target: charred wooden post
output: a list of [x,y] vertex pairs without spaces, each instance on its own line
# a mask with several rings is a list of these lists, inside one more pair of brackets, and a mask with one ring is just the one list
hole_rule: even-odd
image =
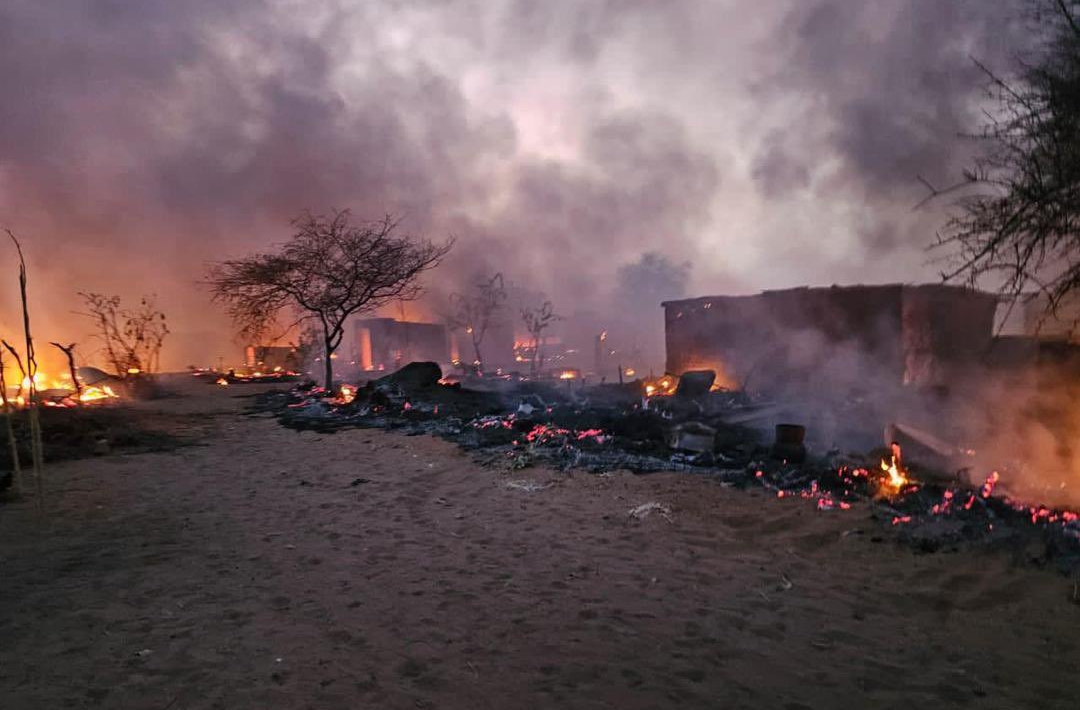
[[0,349],[0,399],[2,403],[6,433],[12,459],[12,489],[16,496],[21,494],[21,464],[12,419],[12,406],[8,399],[3,354],[3,349]]
[[34,474],[36,501],[39,514],[43,511],[43,448],[36,385],[34,379],[37,373],[37,364],[31,332],[27,293],[28,280],[25,261],[20,243],[10,230],[5,230],[16,247],[19,260],[19,279],[24,331],[26,364],[25,375],[28,380],[28,390],[27,401],[31,440],[32,469]]
[[0,340],[0,344],[12,354],[20,374],[19,383],[16,389],[16,398],[20,397],[22,393],[23,383],[27,378],[26,369],[18,352],[12,345],[5,340]]
[[68,363],[70,375],[76,395],[76,400],[81,402],[82,388],[78,378],[74,355],[74,350],[77,344],[73,343],[66,346],[56,342],[51,342],[51,344],[61,350],[66,356]]

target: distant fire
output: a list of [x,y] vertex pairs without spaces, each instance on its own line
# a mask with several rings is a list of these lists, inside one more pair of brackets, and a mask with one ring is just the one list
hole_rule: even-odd
[[256,370],[245,373],[239,373],[231,369],[226,372],[216,369],[199,369],[192,372],[193,376],[223,387],[238,384],[266,384],[293,381],[299,377],[299,373],[279,367],[274,367],[271,372],[265,372],[261,370]]
[[[58,377],[52,377],[40,371],[33,376],[33,387],[40,405],[50,407],[71,407],[117,399],[119,395],[107,384],[99,383],[93,386],[82,384],[81,393],[77,393],[68,373]],[[17,407],[27,407],[32,380],[28,376],[23,378],[19,386],[8,392],[10,403]]]
[[678,377],[667,375],[659,378],[651,378],[646,380],[644,385],[646,396],[666,396],[675,394],[678,384]]
[[102,385],[101,387],[93,386],[84,387],[80,396],[80,401],[84,403],[107,399],[118,398],[118,396],[109,385]]

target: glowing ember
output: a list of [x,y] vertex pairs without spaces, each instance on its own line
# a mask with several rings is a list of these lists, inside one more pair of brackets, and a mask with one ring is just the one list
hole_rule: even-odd
[[229,384],[228,380],[223,377],[219,377],[216,381],[216,384],[220,386],[228,386]]
[[350,404],[355,398],[357,390],[354,386],[346,384],[342,384],[340,388],[340,393],[339,398],[343,404]]
[[556,438],[571,434],[569,430],[551,425],[545,424],[537,424],[532,430],[527,433],[525,438],[530,443],[539,444],[543,444]]

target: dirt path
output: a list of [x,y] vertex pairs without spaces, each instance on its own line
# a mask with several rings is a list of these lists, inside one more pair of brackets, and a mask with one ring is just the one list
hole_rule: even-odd
[[[162,454],[106,457],[50,466],[48,522],[39,527],[26,503],[0,507],[0,708],[7,710],[93,707],[153,710],[279,708],[878,708],[1075,708],[1080,692],[1080,607],[1070,602],[1069,580],[1000,555],[944,553],[924,556],[871,538],[876,528],[864,509],[819,514],[805,501],[775,499],[685,475],[603,477],[533,470],[507,475],[478,468],[452,446],[433,439],[357,430],[328,435],[287,431],[268,419],[238,416],[242,401],[216,389],[156,405],[170,412],[206,412],[212,430],[204,445]],[[627,519],[627,510],[650,500],[671,506],[672,518]],[[524,478],[546,487],[530,492],[506,486]]]

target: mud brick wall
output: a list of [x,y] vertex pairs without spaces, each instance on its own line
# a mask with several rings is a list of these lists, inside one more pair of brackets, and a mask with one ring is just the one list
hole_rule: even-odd
[[931,385],[963,364],[976,360],[990,344],[996,300],[991,296],[955,287],[886,285],[787,289],[746,296],[715,296],[664,303],[668,371],[678,374],[690,369],[715,368],[728,385],[762,389],[837,385],[922,383]]

